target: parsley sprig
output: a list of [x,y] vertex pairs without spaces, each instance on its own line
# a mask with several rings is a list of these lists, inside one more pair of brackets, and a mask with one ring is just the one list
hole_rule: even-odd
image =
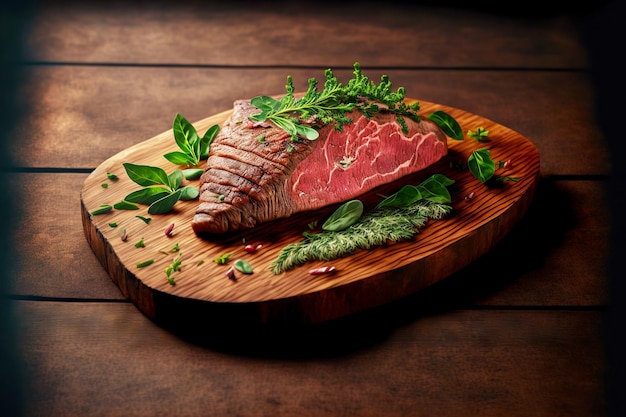
[[[341,131],[344,125],[353,122],[345,113],[358,109],[367,117],[371,117],[384,107],[394,114],[404,133],[408,133],[408,128],[404,116],[415,121],[420,121],[419,108],[419,101],[408,105],[405,101],[405,88],[399,87],[395,92],[387,75],[381,76],[381,81],[377,84],[362,74],[359,62],[354,64],[354,77],[346,84],[340,83],[331,70],[326,70],[324,87],[322,91],[317,91],[318,81],[314,78],[308,79],[308,88],[303,97],[297,99],[294,95],[295,90],[291,76],[287,76],[286,93],[280,100],[267,96],[257,96],[251,100],[251,104],[258,108],[260,112],[249,117],[250,121],[259,122],[271,121],[289,134],[292,141],[297,141],[300,136],[313,141],[320,136],[315,127],[315,122],[319,121],[325,125],[334,123],[334,128]],[[450,116],[439,110],[439,117],[433,119],[447,135],[454,139],[462,140],[463,136],[458,123]]]

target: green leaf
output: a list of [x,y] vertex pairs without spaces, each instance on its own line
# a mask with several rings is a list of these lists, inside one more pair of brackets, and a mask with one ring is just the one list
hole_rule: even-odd
[[200,149],[199,156],[200,160],[207,159],[211,144],[217,135],[220,129],[219,125],[215,124],[210,127],[205,133],[200,142]]
[[99,215],[108,213],[112,211],[113,207],[110,205],[106,204],[102,204],[99,208],[95,210],[90,213],[92,215]]
[[363,203],[359,200],[351,200],[341,205],[322,225],[322,229],[328,231],[340,231],[346,229],[356,222],[360,218],[363,213],[364,208]]
[[237,270],[245,274],[251,274],[253,273],[253,269],[251,265],[248,261],[242,259],[238,259],[240,260],[235,261],[234,266]]
[[162,168],[144,165],[138,165],[130,163],[124,163],[123,165],[130,179],[136,183],[143,186],[158,185],[168,185],[168,176]]
[[172,192],[176,190],[181,186],[183,179],[183,175],[182,171],[177,169],[170,174],[168,176],[168,184]]
[[406,207],[420,200],[422,197],[420,190],[416,187],[411,185],[405,185],[398,191],[390,196],[386,198],[377,205],[376,208],[389,207],[399,208]]
[[178,151],[174,151],[163,155],[166,159],[174,164],[179,165],[193,165],[194,163],[193,159],[191,158],[186,154],[182,152]]
[[464,136],[461,128],[457,121],[451,116],[443,111],[439,110],[432,113],[427,118],[432,121],[440,127],[444,132],[448,136],[453,139],[458,140],[463,140]]
[[192,124],[187,121],[182,115],[178,114],[175,117],[173,124],[173,130],[174,138],[178,146],[182,151],[188,155],[191,155],[193,151],[193,145],[198,139],[198,135],[195,129]]
[[163,214],[171,211],[175,204],[180,198],[181,194],[181,190],[180,189],[156,201],[149,206],[148,211],[149,214]]
[[203,169],[189,168],[191,169],[186,169],[182,170],[183,175],[185,179],[190,180],[196,180],[200,178],[204,171]]
[[319,136],[319,132],[315,129],[311,127],[305,125],[297,124],[296,126],[295,124],[297,134],[309,140],[314,140],[318,138]]
[[451,197],[450,193],[446,187],[455,183],[454,181],[441,174],[435,174],[423,182],[418,187],[421,192],[423,199],[437,203],[451,203]]
[[199,190],[197,187],[193,186],[187,186],[180,189],[181,192],[179,200],[192,200],[198,197],[199,195]]
[[116,210],[138,210],[139,208],[137,205],[127,201],[121,201],[113,205]]
[[149,205],[162,198],[170,194],[170,192],[167,188],[161,187],[148,187],[128,194],[125,198],[126,201],[132,202],[140,204]]
[[495,162],[491,159],[490,155],[490,151],[487,149],[480,149],[472,152],[468,159],[468,166],[471,173],[484,184],[486,182],[493,177],[495,170]]

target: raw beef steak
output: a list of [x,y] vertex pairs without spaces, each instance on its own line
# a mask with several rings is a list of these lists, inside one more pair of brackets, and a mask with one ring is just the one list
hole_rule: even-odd
[[219,234],[253,227],[261,223],[356,198],[378,186],[394,181],[428,167],[448,153],[446,136],[436,124],[426,119],[417,122],[405,119],[410,131],[405,136],[393,113],[381,111],[369,119],[357,111],[349,115],[353,122],[345,125],[340,133],[331,126],[322,126],[318,140],[311,141],[304,139],[292,143],[286,132],[270,123],[261,125],[249,121],[247,117],[260,111],[247,101],[239,100],[234,103],[234,113],[225,121],[218,135],[212,143],[204,174],[200,180],[200,203],[192,222],[195,233]]

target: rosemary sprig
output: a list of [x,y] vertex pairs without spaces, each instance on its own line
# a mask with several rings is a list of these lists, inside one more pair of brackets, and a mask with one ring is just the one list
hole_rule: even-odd
[[406,207],[383,207],[375,209],[365,214],[354,224],[346,229],[336,232],[305,233],[304,239],[299,242],[288,245],[281,250],[277,259],[271,263],[270,268],[275,275],[290,270],[309,261],[330,261],[353,253],[359,250],[368,249],[385,244],[389,241],[396,242],[412,238],[429,219],[440,219],[452,210],[451,205],[422,200]]

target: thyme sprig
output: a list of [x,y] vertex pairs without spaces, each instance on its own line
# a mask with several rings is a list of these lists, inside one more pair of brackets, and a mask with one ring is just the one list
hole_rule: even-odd
[[[291,76],[287,76],[286,93],[280,100],[267,96],[256,96],[250,103],[262,111],[249,117],[252,122],[261,122],[271,121],[289,134],[292,141],[298,140],[299,136],[311,140],[316,140],[320,136],[313,124],[318,121],[325,125],[333,123],[335,129],[341,131],[344,125],[353,122],[345,113],[358,109],[368,118],[385,108],[396,115],[396,119],[405,134],[409,132],[404,116],[419,122],[419,101],[408,105],[405,101],[405,89],[401,86],[394,92],[388,75],[382,75],[378,85],[362,74],[360,64],[356,61],[353,72],[354,76],[347,84],[341,84],[330,69],[326,70],[324,87],[322,91],[317,91],[318,81],[314,78],[308,79],[308,88],[303,97],[297,99],[294,95],[295,90]],[[460,129],[457,122],[447,114],[443,118],[445,122],[441,127],[447,135],[455,139],[462,139],[462,132],[459,138]],[[439,125],[440,117],[435,122]]]
[[336,232],[305,233],[303,240],[286,246],[281,251],[277,259],[271,263],[270,268],[275,275],[290,270],[307,262],[316,260],[323,261],[330,261],[353,253],[359,250],[368,249],[382,245],[390,241],[395,242],[412,238],[429,219],[441,219],[451,211],[452,207],[447,204],[423,200],[406,207],[382,207],[364,214],[358,221],[349,228]]

